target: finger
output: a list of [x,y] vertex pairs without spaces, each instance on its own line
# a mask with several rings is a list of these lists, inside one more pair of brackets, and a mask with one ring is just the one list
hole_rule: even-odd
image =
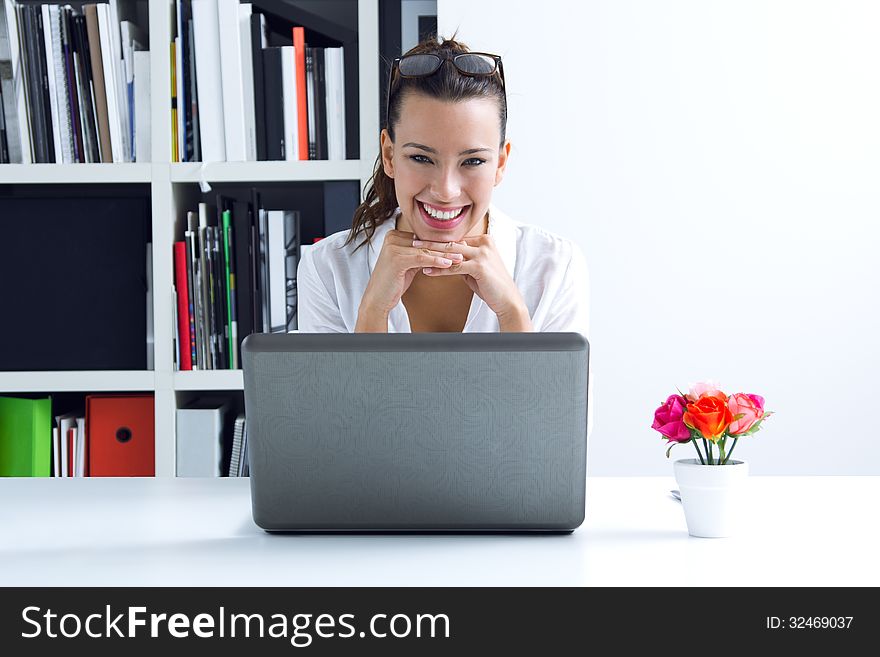
[[412,240],[412,247],[424,247],[435,251],[439,251],[447,253],[459,253],[466,257],[471,258],[475,257],[479,252],[479,248],[470,246],[463,241],[455,242],[438,242],[423,240]]
[[401,246],[412,246],[412,242],[416,238],[415,234],[403,231],[392,230],[385,234],[384,242],[389,244]]
[[427,248],[412,249],[419,253],[423,253],[432,256],[450,259],[454,261],[461,262],[464,258],[463,254],[459,253],[438,251],[431,250]]
[[459,263],[454,263],[447,267],[441,268],[433,267],[426,267],[422,269],[423,273],[430,276],[460,275],[467,274],[474,276],[479,270],[479,264],[473,261],[466,261]]
[[401,261],[404,265],[406,269],[427,268],[437,270],[443,270],[460,264],[445,256],[436,256],[421,252],[416,254],[402,257]]

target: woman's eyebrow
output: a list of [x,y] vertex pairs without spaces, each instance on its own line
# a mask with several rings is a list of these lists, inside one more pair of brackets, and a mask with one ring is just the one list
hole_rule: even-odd
[[[403,145],[403,147],[413,147],[435,154],[437,153],[436,149],[421,144],[410,142]],[[471,154],[485,151],[488,152],[493,152],[488,148],[473,148],[460,152],[459,155]]]

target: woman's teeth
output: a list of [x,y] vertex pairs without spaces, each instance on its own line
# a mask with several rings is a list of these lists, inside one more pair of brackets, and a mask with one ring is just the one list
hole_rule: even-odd
[[421,205],[427,214],[438,220],[445,221],[453,219],[459,215],[463,211],[464,207],[457,210],[448,212],[439,212],[422,203]]

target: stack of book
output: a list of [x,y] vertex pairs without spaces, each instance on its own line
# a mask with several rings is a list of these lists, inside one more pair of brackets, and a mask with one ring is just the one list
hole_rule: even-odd
[[290,45],[269,46],[265,15],[255,12],[252,4],[231,0],[176,0],[176,33],[171,44],[172,78],[172,160],[180,161],[344,160],[346,155],[344,47],[311,47],[306,43],[304,26],[291,26]]
[[80,9],[52,4],[20,4],[12,0],[0,0],[0,163],[73,163],[150,161],[150,72],[147,34],[117,0],[110,0],[109,4],[86,4]]
[[300,210],[267,210],[262,207],[259,192],[252,189],[250,202],[236,201],[218,194],[215,206],[200,202],[197,210],[187,212],[185,239],[174,243],[175,295],[175,365],[177,370],[236,369],[241,368],[240,345],[244,337],[254,332],[285,332],[296,329],[296,274],[300,250]]

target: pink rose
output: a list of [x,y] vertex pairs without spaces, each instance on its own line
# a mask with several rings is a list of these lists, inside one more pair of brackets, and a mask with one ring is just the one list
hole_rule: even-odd
[[733,421],[728,428],[728,434],[734,436],[740,435],[749,431],[756,422],[764,417],[764,399],[757,395],[738,393],[730,396],[728,400],[728,408],[734,417],[741,414],[744,416]]
[[699,382],[691,385],[687,396],[690,401],[694,402],[698,401],[701,397],[708,396],[717,396],[722,395],[726,399],[727,396],[720,390],[720,383],[710,380],[703,382]]
[[691,432],[681,419],[686,409],[687,400],[679,395],[670,395],[664,404],[655,410],[653,428],[659,432],[670,441],[679,442],[688,442],[691,438]]

